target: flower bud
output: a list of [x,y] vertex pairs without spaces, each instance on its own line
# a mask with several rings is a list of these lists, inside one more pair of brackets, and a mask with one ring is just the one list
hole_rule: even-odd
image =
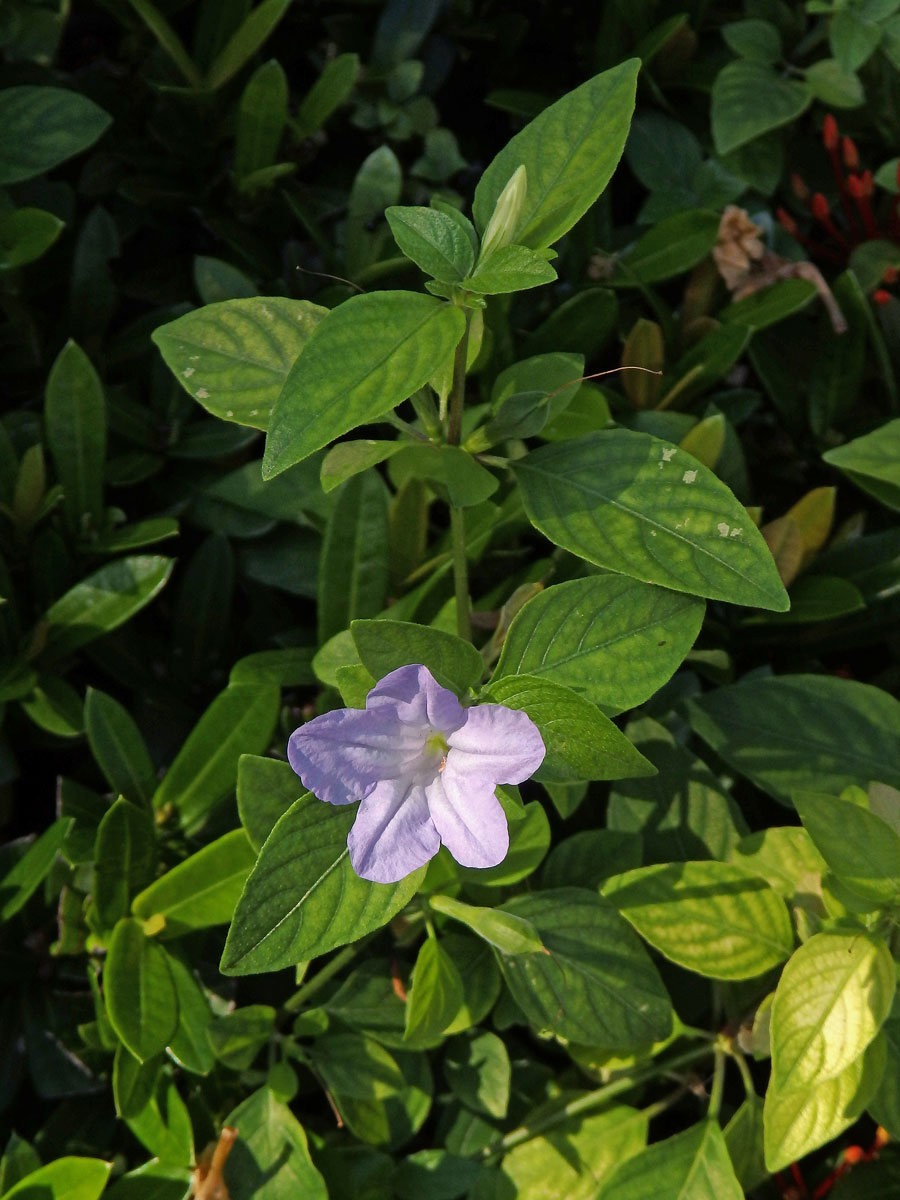
[[486,259],[492,252],[513,241],[519,219],[525,200],[527,188],[526,168],[524,164],[519,166],[510,178],[497,200],[491,217],[483,234],[479,261]]

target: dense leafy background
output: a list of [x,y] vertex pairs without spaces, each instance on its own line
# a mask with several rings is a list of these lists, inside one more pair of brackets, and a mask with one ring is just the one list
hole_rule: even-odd
[[[797,1162],[812,1195],[893,1195],[900,1172],[900,1013],[895,988],[900,866],[900,529],[898,152],[900,148],[900,1],[868,0],[491,4],[490,0],[84,0],[7,0],[0,12],[0,712],[0,1134],[0,1195],[179,1200],[227,1126],[239,1129],[224,1170],[229,1197],[515,1198],[781,1195]],[[396,886],[357,880],[345,856],[349,814],[309,797],[283,759],[289,731],[318,712],[362,701],[373,680],[409,661],[426,663],[444,684],[530,713],[549,749],[535,782],[501,792],[511,831],[510,857],[486,873],[464,869],[444,855]],[[466,416],[456,445],[441,444],[438,416],[464,323],[453,288],[474,296]],[[479,241],[512,172],[523,164],[529,181],[515,241],[476,263]],[[465,516],[475,647],[458,638],[448,507]],[[747,211],[753,227],[719,224],[728,204]]]

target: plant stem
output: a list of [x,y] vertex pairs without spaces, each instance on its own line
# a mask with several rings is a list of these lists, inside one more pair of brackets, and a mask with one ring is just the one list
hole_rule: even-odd
[[366,937],[344,948],[331,959],[318,971],[296,992],[284,1004],[284,1009],[289,1012],[299,1011],[308,1000],[310,996],[314,994],[347,964],[352,961],[355,956],[372,937]]
[[483,1159],[493,1159],[501,1156],[514,1147],[545,1133],[571,1118],[601,1106],[620,1095],[666,1074],[690,1065],[715,1052],[712,1045],[705,1043],[666,1061],[657,1063],[632,1075],[624,1076],[573,1100],[553,1113],[530,1125],[522,1125],[508,1133],[495,1145],[485,1148],[479,1156]]
[[715,1049],[715,1059],[713,1079],[710,1094],[708,1110],[708,1117],[713,1120],[717,1119],[721,1107],[724,1085],[726,1058],[726,1051],[718,1044]]
[[[464,510],[450,503],[450,516],[454,585],[457,619],[457,632],[459,637],[467,641],[472,639]],[[447,428],[447,445],[459,446],[461,438],[469,335],[471,320],[471,312],[466,310],[464,333],[455,350],[452,382],[449,400],[449,410]]]

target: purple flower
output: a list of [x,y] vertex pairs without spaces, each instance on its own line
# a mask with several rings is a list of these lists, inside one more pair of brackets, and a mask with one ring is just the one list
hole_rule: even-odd
[[491,704],[464,709],[453,693],[439,685],[424,665],[409,665],[389,673],[368,693],[365,709],[339,709],[318,717],[296,730],[289,740],[288,759],[305,786],[322,800],[336,805],[362,801],[348,839],[351,864],[360,877],[385,884],[401,879],[432,858],[443,843],[460,865],[483,868],[495,866],[505,858],[509,844],[506,816],[494,790],[499,783],[520,784],[538,768],[546,752],[540,733],[526,713]]

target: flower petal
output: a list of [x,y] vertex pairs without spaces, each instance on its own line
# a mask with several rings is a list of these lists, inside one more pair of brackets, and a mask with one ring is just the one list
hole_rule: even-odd
[[448,735],[448,764],[458,776],[465,775],[468,780],[482,780],[493,785],[501,783],[517,784],[530,777],[540,765],[545,755],[545,747],[538,729],[526,713],[492,703],[467,709],[465,725]]
[[369,794],[381,779],[404,778],[421,756],[423,741],[422,730],[399,723],[392,708],[370,710],[350,709],[336,710],[322,715],[300,727],[291,735],[288,745],[288,760],[306,787],[322,800],[334,804],[342,804],[360,800]]
[[480,781],[474,783],[470,776],[460,776],[454,772],[448,759],[447,766],[425,790],[431,817],[443,843],[457,862],[464,866],[484,868],[495,866],[505,858],[509,847],[509,836],[506,816],[490,782]]
[[400,781],[383,781],[363,800],[348,839],[351,863],[358,876],[375,882],[390,883],[400,880],[433,857],[439,849],[440,838],[431,818],[423,787]]
[[399,668],[385,676],[369,693],[366,702],[367,710],[376,711],[392,710],[400,722],[425,728],[429,727],[448,733],[460,727],[466,721],[466,713],[453,693],[439,685],[429,670],[424,665],[412,665]]

